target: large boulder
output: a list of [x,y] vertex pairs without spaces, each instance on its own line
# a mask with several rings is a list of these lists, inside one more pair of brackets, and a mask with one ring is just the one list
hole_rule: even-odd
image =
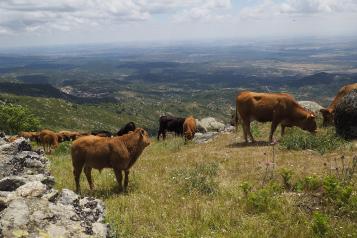
[[201,127],[205,129],[205,131],[216,131],[216,132],[224,130],[225,126],[226,125],[216,120],[215,118],[211,117],[207,117],[205,118],[204,118],[199,121],[198,120],[197,127],[199,128]]
[[298,103],[306,109],[307,109],[315,113],[316,114],[320,113],[320,109],[323,109],[323,107],[317,103],[313,101],[298,101]]
[[338,134],[348,139],[356,139],[357,137],[357,89],[356,89],[354,90],[353,90],[344,97],[342,99],[340,102],[336,107],[334,115],[334,121],[336,129],[337,134]]

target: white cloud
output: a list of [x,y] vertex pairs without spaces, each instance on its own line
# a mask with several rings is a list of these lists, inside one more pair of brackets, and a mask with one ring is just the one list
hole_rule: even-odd
[[240,13],[240,18],[250,18],[261,19],[268,18],[285,15],[299,16],[314,15],[314,14],[345,13],[357,12],[357,0],[286,0],[278,2],[271,0],[265,0],[254,6],[251,6],[243,8]]
[[230,7],[231,0],[182,0],[178,1],[170,0],[48,0],[44,1],[34,0],[0,0],[0,26],[2,30],[0,34],[4,32],[23,32],[59,30],[67,31],[73,29],[79,29],[90,26],[107,26],[121,24],[129,22],[144,21],[151,19],[153,15],[162,13],[174,15],[174,19],[177,20],[178,16],[185,16],[185,18],[200,19],[209,18],[211,19],[220,17],[214,11]]

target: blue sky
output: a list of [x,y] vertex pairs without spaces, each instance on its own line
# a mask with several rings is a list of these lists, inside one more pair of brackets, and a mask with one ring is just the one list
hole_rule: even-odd
[[128,42],[155,41],[166,41],[170,42],[186,40],[207,40],[232,39],[242,40],[250,39],[306,37],[312,36],[337,38],[345,36],[357,36],[357,0],[104,0],[0,0],[0,43],[1,47],[19,46],[113,42],[113,43]]

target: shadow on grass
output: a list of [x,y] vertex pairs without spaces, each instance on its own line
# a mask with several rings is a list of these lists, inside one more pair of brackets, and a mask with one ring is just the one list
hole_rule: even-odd
[[229,148],[242,148],[247,147],[264,146],[271,146],[271,144],[269,142],[265,141],[258,141],[254,142],[243,142],[233,143],[226,146]]
[[123,196],[130,195],[128,194],[135,192],[132,190],[134,189],[129,187],[127,192],[121,191],[120,191],[118,186],[114,186],[110,188],[101,188],[97,187],[92,190],[92,191],[86,188],[87,189],[83,189],[80,195],[83,196],[88,196],[97,198],[102,199],[106,199],[110,198],[114,196]]

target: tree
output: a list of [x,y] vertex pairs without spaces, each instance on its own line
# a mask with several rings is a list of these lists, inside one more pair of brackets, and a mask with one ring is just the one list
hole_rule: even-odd
[[0,130],[1,130],[8,134],[12,134],[17,133],[21,131],[31,131],[38,130],[40,126],[40,122],[38,118],[30,112],[28,108],[20,105],[6,104],[2,104],[0,107]]

